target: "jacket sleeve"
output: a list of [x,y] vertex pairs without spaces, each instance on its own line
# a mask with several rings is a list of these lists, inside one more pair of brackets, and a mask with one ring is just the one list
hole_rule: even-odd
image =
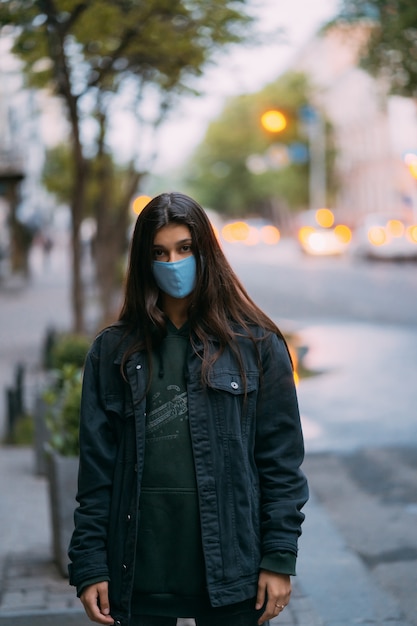
[[112,482],[117,451],[117,442],[100,398],[99,361],[99,347],[96,340],[87,357],[84,371],[80,418],[80,454],[77,501],[79,505],[74,514],[75,527],[68,551],[71,562],[69,566],[70,584],[80,587],[86,580],[97,579],[108,580],[109,574],[107,559],[107,534],[109,522]]
[[261,497],[261,537],[263,558],[278,552],[290,552],[297,555],[297,542],[305,515],[300,511],[308,499],[308,488],[306,479],[300,467],[304,457],[304,446],[292,366],[286,345],[283,340],[274,335],[269,335],[261,344],[262,369],[260,391],[258,399],[255,456],[259,478]]

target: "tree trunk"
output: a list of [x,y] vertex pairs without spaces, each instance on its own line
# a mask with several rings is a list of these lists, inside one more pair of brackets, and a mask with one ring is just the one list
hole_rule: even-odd
[[125,240],[125,235],[124,228],[122,233],[118,232],[108,215],[105,218],[100,220],[101,224],[97,231],[97,236],[95,253],[96,273],[99,296],[101,307],[101,326],[104,326],[113,321],[117,315],[117,310],[120,306],[119,297],[121,286],[122,256],[120,252],[121,247],[120,243],[121,235]]
[[142,174],[135,171],[132,167],[125,182],[125,193],[116,206],[115,199],[116,195],[114,186],[121,183],[120,177],[116,177],[112,160],[105,152],[105,145],[106,117],[105,112],[101,110],[98,116],[100,124],[100,132],[98,146],[98,162],[97,179],[99,195],[96,207],[96,223],[97,227],[94,252],[95,269],[101,307],[101,326],[105,326],[114,320],[121,305],[120,298],[122,279],[122,274],[127,245],[127,230],[129,222],[129,210],[131,199],[136,190]]
[[94,257],[96,270],[96,276],[101,306],[102,326],[114,320],[121,305],[120,296],[127,243],[127,232],[129,221],[129,212],[130,202],[142,175],[132,171],[130,175],[125,195],[115,208],[112,204],[112,185],[114,181],[107,167],[103,167],[99,172],[100,197],[97,208],[96,218],[97,222],[97,233],[95,243],[95,253]]
[[[49,20],[53,26],[49,40],[51,57],[55,59],[54,69],[58,86],[58,91],[65,101],[67,106],[71,128],[72,149],[74,166],[74,175],[71,206],[71,233],[72,255],[72,272],[71,299],[73,318],[73,330],[77,333],[85,333],[84,306],[84,293],[81,272],[81,250],[80,231],[85,209],[86,182],[88,177],[87,164],[83,154],[83,148],[80,133],[80,117],[78,107],[78,97],[72,90],[70,65],[66,52],[66,30],[63,26],[56,28],[57,20],[56,9],[53,2],[46,2],[45,7]],[[85,5],[80,5],[79,12],[85,10]]]
[[82,154],[80,143],[75,140],[74,145],[75,176],[73,190],[73,194],[71,206],[71,236],[72,258],[72,283],[71,287],[73,320],[73,331],[77,333],[81,333],[85,332],[85,304],[84,287],[81,274],[82,260],[82,249],[80,237],[80,232],[84,211],[87,169],[87,165]]
[[[85,329],[84,308],[84,289],[81,274],[81,255],[80,232],[80,219],[74,219],[74,206],[73,208],[73,216],[71,232],[72,264],[72,271],[71,298],[73,314],[73,329],[75,333],[83,333]],[[78,207],[75,207],[76,211],[78,212]]]

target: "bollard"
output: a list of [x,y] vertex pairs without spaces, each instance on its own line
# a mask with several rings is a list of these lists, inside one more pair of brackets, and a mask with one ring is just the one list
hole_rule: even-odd
[[51,353],[56,341],[56,337],[57,333],[54,327],[49,327],[46,332],[43,348],[43,356],[42,360],[44,369],[49,370],[52,366],[52,360]]
[[8,442],[12,442],[15,429],[16,422],[18,418],[18,404],[16,390],[11,387],[7,387],[6,390],[7,416],[7,430],[6,439]]
[[16,407],[17,417],[21,417],[25,414],[24,399],[24,378],[25,370],[23,364],[19,363],[16,367],[15,381],[16,403]]
[[19,419],[24,416],[25,412],[24,399],[24,372],[25,372],[23,364],[19,363],[16,367],[14,385],[6,388],[7,423],[6,441],[13,443],[16,430],[16,425]]

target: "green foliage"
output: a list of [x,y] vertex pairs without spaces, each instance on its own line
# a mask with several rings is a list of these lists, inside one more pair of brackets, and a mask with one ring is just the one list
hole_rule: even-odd
[[[308,163],[279,162],[259,173],[255,173],[246,166],[252,155],[264,157],[269,154],[279,159],[288,146],[299,142],[307,147],[307,136],[299,118],[300,108],[308,103],[311,95],[311,88],[305,75],[291,72],[283,75],[276,81],[255,94],[239,96],[230,100],[219,118],[210,124],[205,138],[192,157],[188,166],[187,185],[205,206],[215,209],[225,214],[241,216],[253,213],[264,213],[266,208],[274,202],[295,210],[308,205]],[[271,109],[281,110],[287,120],[287,126],[282,132],[274,134],[263,129],[260,119],[263,113]]]
[[59,335],[53,339],[48,362],[49,368],[50,382],[43,394],[43,398],[48,407],[45,417],[47,427],[50,434],[49,446],[64,456],[73,456],[78,454],[79,448],[78,440],[79,432],[79,417],[82,383],[82,372],[86,356],[90,343],[89,337],[72,333]]
[[34,434],[34,423],[32,415],[25,414],[27,415],[20,416],[17,420],[13,432],[10,437],[7,441],[8,444],[19,445],[25,446],[33,444]]
[[44,391],[43,398],[49,409],[45,416],[46,424],[50,434],[49,445],[52,449],[64,456],[78,456],[79,452],[79,418],[82,384],[82,370],[76,366],[67,364],[63,366],[61,370],[57,370],[55,379],[48,389]]
[[58,336],[54,341],[51,351],[51,369],[62,370],[68,366],[73,366],[80,369],[83,367],[87,353],[90,344],[90,340],[87,336],[78,334],[71,333]]
[[[107,131],[117,108],[124,107],[149,129],[154,129],[162,120],[178,95],[187,91],[195,93],[195,78],[201,75],[206,65],[218,50],[230,44],[244,41],[251,33],[253,20],[244,10],[248,0],[149,0],[145,2],[137,0],[91,0],[84,2],[77,0],[0,0],[0,28],[7,26],[15,35],[14,53],[21,59],[27,84],[39,88],[45,88],[62,97],[70,125],[71,162],[64,170],[61,162],[51,165],[45,175],[49,186],[62,199],[69,195],[73,230],[73,255],[76,262],[80,257],[80,224],[91,212],[93,202],[97,225],[96,247],[108,248],[109,231],[113,232],[116,245],[108,253],[121,258],[125,252],[126,223],[131,201],[143,173],[136,164],[141,161],[145,172],[150,165],[151,155],[141,151],[146,142],[137,141],[137,150],[123,180],[118,176],[107,142]],[[80,263],[73,262],[73,298],[74,328],[83,331],[83,292]],[[106,266],[102,273],[97,266],[97,273],[103,306],[107,306],[112,299],[105,291],[115,287],[102,278],[109,274]],[[98,170],[89,163],[96,155],[99,159]],[[153,115],[149,116],[148,94],[151,98]],[[116,266],[118,259],[111,258],[110,264]],[[98,263],[103,263],[103,256],[97,255]],[[61,174],[62,180],[52,181]]]
[[74,165],[70,149],[69,143],[62,143],[55,147],[50,149],[46,152],[46,156],[42,176],[42,181],[47,190],[51,193],[55,195],[59,202],[67,204],[70,203],[72,194],[74,175]]
[[340,19],[349,22],[366,21],[372,26],[370,35],[363,49],[361,63],[364,68],[374,75],[383,77],[389,85],[392,93],[408,97],[417,97],[417,3],[412,0],[343,0]]
[[67,83],[70,79],[72,95],[85,93],[91,88],[114,92],[127,76],[158,85],[164,90],[185,89],[185,76],[199,75],[214,50],[227,44],[241,42],[248,34],[252,19],[243,11],[245,0],[216,0],[209,2],[202,0],[148,0],[144,2],[134,1],[92,0],[86,3],[75,0],[59,0],[49,3],[38,0],[3,0],[0,4],[0,25],[12,25],[18,28],[15,51],[25,63],[26,74],[31,84],[41,85],[54,84],[58,93],[64,93],[68,88]]
[[[109,205],[116,213],[123,202],[123,195],[130,173],[129,166],[123,166],[116,164],[110,154],[99,155],[86,159],[89,172],[86,188],[86,193],[84,209],[84,217],[90,217],[100,213],[101,186],[100,181],[100,169],[106,160],[107,187],[110,191]],[[46,189],[51,193],[62,203],[70,204],[73,189],[74,169],[70,145],[66,142],[47,150],[42,175],[42,181]]]

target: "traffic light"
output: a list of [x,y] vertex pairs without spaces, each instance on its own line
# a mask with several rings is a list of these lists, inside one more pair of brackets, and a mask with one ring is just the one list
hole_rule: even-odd
[[261,115],[261,124],[263,128],[269,132],[274,133],[278,133],[284,130],[287,126],[287,119],[285,115],[280,110],[272,109],[265,112]]

